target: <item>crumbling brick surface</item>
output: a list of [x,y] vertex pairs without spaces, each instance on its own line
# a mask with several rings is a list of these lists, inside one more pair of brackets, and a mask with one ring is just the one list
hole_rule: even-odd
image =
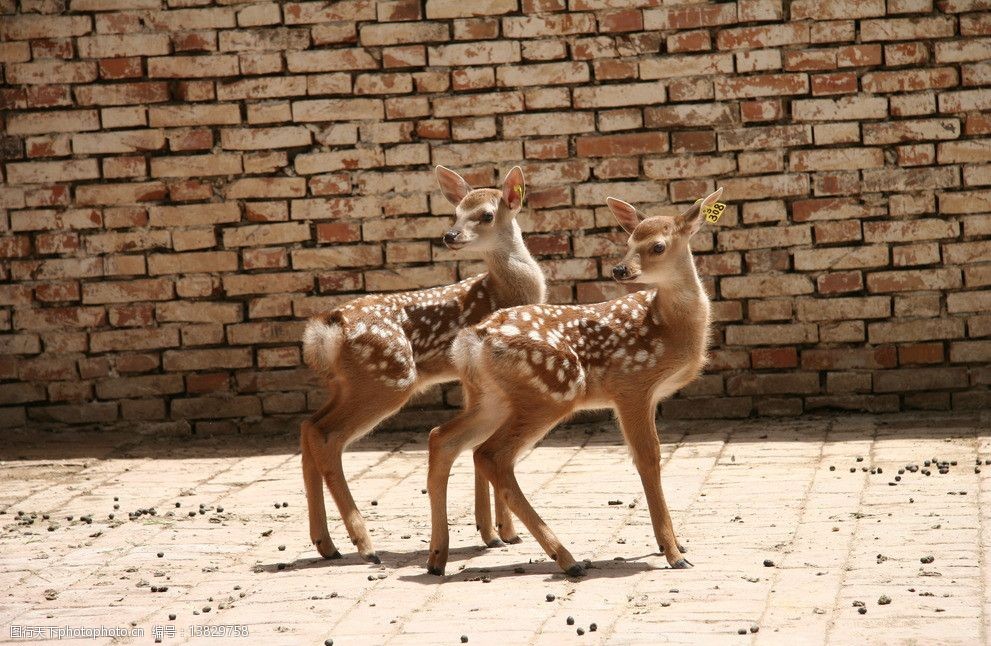
[[[721,220],[693,240],[717,320],[709,372],[661,409],[669,417],[787,415],[824,409],[882,411],[988,407],[991,353],[991,4],[975,0],[924,2],[758,0],[659,6],[649,1],[465,0],[217,3],[170,0],[0,1],[0,165],[0,426],[80,424],[242,429],[261,416],[301,415],[321,404],[322,393],[300,362],[301,320],[360,293],[438,285],[478,271],[476,260],[438,244],[451,209],[435,187],[431,165],[453,165],[478,185],[491,185],[512,165],[521,162],[530,184],[524,228],[550,279],[551,301],[595,301],[623,293],[608,275],[623,243],[603,203],[608,194],[637,203],[650,213],[671,213],[721,184],[729,206]],[[397,423],[425,426],[457,400],[456,393],[433,391]]]

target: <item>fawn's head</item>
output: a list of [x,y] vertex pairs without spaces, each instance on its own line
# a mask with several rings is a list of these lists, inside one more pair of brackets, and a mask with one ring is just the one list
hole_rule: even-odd
[[456,250],[468,247],[478,251],[486,251],[494,247],[501,234],[512,233],[514,229],[514,218],[522,206],[524,193],[524,177],[520,166],[513,167],[506,176],[501,189],[488,188],[474,189],[456,172],[439,165],[434,169],[444,196],[455,206],[456,223],[444,234],[444,242],[449,248]]
[[625,231],[630,234],[627,253],[621,263],[613,267],[613,276],[617,281],[653,284],[663,282],[675,273],[671,271],[688,249],[690,237],[698,231],[703,221],[703,209],[718,201],[724,189],[720,188],[675,217],[665,216],[645,217],[631,204],[612,197],[607,198],[607,204]]

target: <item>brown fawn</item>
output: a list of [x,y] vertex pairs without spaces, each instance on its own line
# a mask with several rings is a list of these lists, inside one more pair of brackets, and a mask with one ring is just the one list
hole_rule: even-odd
[[441,576],[448,560],[449,542],[446,503],[448,477],[454,460],[463,449],[475,446],[475,469],[494,486],[495,493],[524,524],[546,552],[571,577],[586,573],[526,500],[513,471],[520,454],[538,442],[558,422],[580,409],[613,408],[618,414],[620,425],[643,484],[656,540],[672,568],[691,568],[678,544],[660,482],[660,445],[655,423],[656,404],[698,377],[706,361],[710,322],[710,303],[697,274],[688,239],[701,227],[703,211],[719,199],[721,188],[676,217],[663,216],[643,218],[631,204],[609,197],[608,206],[629,235],[627,256],[612,271],[617,281],[651,285],[651,289],[602,303],[570,306],[533,305],[504,309],[459,333],[451,349],[466,395],[463,413],[430,433],[428,479],[432,527],[428,571]]
[[[473,189],[458,173],[438,165],[435,172],[444,196],[455,206],[456,223],[444,236],[444,243],[451,249],[471,248],[480,252],[489,271],[448,286],[398,293],[364,295],[333,311],[310,318],[303,336],[304,360],[325,380],[329,395],[327,403],[301,425],[302,468],[308,505],[310,538],[324,558],[341,557],[328,532],[322,484],[326,482],[351,539],[364,559],[376,563],[380,562],[348,486],[342,467],[342,452],[352,442],[366,435],[381,421],[399,410],[414,394],[432,384],[452,380],[458,377],[448,352],[457,332],[465,325],[472,325],[502,307],[545,302],[544,275],[525,245],[516,216],[521,208],[525,189],[522,169],[515,167],[507,174],[501,189]],[[498,535],[492,525],[487,480],[476,477],[476,514],[480,530],[490,547],[501,545],[500,537],[509,542],[519,542],[509,513],[501,501],[496,500],[496,516],[500,526]]]

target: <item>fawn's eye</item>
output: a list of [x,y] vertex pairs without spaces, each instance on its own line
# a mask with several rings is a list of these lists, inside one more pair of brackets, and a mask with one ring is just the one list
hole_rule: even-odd
[[662,242],[657,242],[653,247],[653,253],[660,254],[664,252],[667,246]]
[[487,211],[482,213],[480,221],[484,223],[491,223],[494,219],[494,213]]

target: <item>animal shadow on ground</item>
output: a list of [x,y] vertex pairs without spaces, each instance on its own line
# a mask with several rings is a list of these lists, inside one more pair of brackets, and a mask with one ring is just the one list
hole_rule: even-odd
[[[508,563],[491,566],[467,567],[440,577],[425,572],[399,575],[399,580],[425,584],[434,584],[443,581],[463,581],[483,579],[496,579],[505,577],[538,576],[557,579],[567,577],[552,560]],[[651,557],[662,557],[658,552],[620,559],[592,561],[584,560],[588,579],[625,577],[648,571],[670,569],[665,567],[657,567],[644,560]],[[365,561],[356,553],[348,553],[337,559],[325,559],[318,556],[302,558],[289,562],[260,564],[253,567],[253,572],[277,574],[306,569],[327,568],[368,564],[370,569],[380,570],[379,566]],[[379,551],[378,555],[387,569],[414,567],[418,568],[427,562],[428,549],[419,549],[403,552]],[[483,546],[465,546],[451,549],[449,565],[490,551]]]

